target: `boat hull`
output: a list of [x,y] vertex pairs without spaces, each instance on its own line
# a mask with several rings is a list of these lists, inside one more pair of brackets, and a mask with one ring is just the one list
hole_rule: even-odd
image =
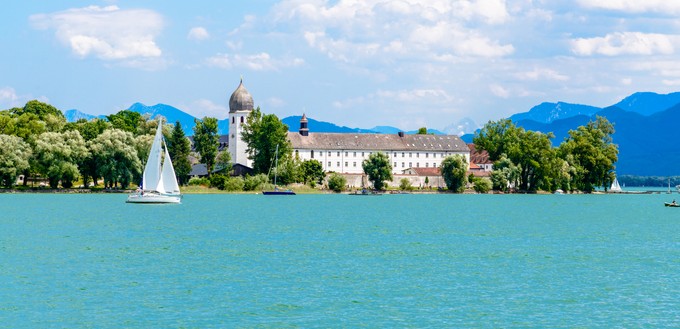
[[666,207],[680,207],[680,204],[673,203],[669,203],[667,202],[665,203],[664,203]]
[[136,193],[134,194],[130,194],[127,199],[126,203],[151,204],[177,204],[181,203],[181,195],[173,195],[151,194],[142,194]]
[[295,192],[288,190],[279,190],[277,191],[263,191],[262,194],[265,195],[296,195]]

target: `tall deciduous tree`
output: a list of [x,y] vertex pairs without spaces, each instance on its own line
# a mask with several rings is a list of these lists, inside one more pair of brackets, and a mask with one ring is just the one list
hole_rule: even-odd
[[141,173],[142,169],[142,165],[135,148],[135,141],[133,133],[117,129],[109,129],[88,143],[90,149],[97,162],[98,175],[104,178],[105,187],[115,187],[119,182],[124,189],[128,186],[133,178]]
[[29,160],[31,157],[32,153],[30,145],[24,141],[19,137],[0,134],[0,182],[3,186],[10,187],[14,185],[19,174],[29,168]]
[[615,163],[618,159],[618,146],[613,143],[612,135],[614,134],[614,127],[606,118],[598,116],[595,121],[590,121],[587,125],[578,127],[576,130],[569,131],[569,137],[559,146],[559,153],[561,157],[571,163],[568,163],[575,167],[574,183],[577,188],[587,192],[592,192],[596,186],[608,187],[613,180],[614,176]]
[[279,120],[277,116],[273,114],[269,114],[263,115],[259,107],[251,112],[248,116],[241,136],[247,147],[248,158],[253,161],[253,168],[256,173],[267,173],[272,165],[274,160],[277,147],[278,147],[278,157],[282,163],[291,157],[292,147],[287,137],[288,127]]
[[36,157],[40,173],[44,175],[48,178],[50,187],[57,188],[60,181],[63,187],[68,188],[72,187],[73,183],[78,177],[78,165],[86,157],[88,152],[85,141],[77,130],[62,133],[52,132],[47,132],[40,135],[37,140],[35,149]]
[[138,134],[138,126],[143,125],[146,120],[144,118],[140,113],[128,110],[123,110],[113,114],[106,117],[113,127],[113,128],[121,130],[130,132],[134,134]]
[[305,184],[309,183],[314,185],[322,182],[325,177],[325,173],[322,164],[318,160],[314,159],[309,159],[311,160],[306,160],[301,163],[301,172],[303,183]]
[[449,190],[456,193],[460,193],[464,190],[467,179],[466,173],[468,168],[467,162],[465,157],[461,155],[454,155],[446,157],[442,162],[441,167],[442,175]]
[[218,151],[219,142],[218,127],[218,121],[216,118],[204,117],[201,121],[195,119],[195,127],[193,128],[194,134],[193,138],[195,151],[200,155],[200,162],[206,165],[209,177],[213,171]]
[[390,181],[393,179],[392,172],[392,167],[390,163],[389,158],[384,152],[377,152],[369,155],[368,159],[364,160],[362,163],[362,167],[365,174],[366,174],[376,190],[382,190],[385,186],[385,181]]
[[191,170],[191,164],[189,160],[189,156],[191,151],[191,141],[186,137],[180,122],[176,121],[170,137],[168,140],[169,151],[177,177],[180,185],[185,185],[188,181]]

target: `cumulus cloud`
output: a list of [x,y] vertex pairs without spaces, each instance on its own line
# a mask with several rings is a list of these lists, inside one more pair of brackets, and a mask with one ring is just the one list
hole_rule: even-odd
[[501,57],[514,53],[514,47],[495,38],[492,34],[493,27],[508,21],[510,17],[504,0],[463,0],[454,2],[441,0],[424,1],[414,0],[387,1],[375,0],[358,1],[342,0],[331,3],[319,0],[285,0],[275,7],[275,21],[281,24],[290,24],[298,28],[309,46],[318,50],[334,60],[345,62],[355,62],[362,59],[403,58],[419,58],[431,60],[449,60],[453,57]]
[[257,54],[246,55],[236,54],[220,54],[211,57],[206,60],[208,66],[216,67],[225,69],[229,69],[237,67],[241,68],[245,68],[256,71],[276,71],[282,68],[300,66],[304,64],[304,60],[300,58],[286,59],[275,59],[265,52]]
[[211,36],[210,35],[207,30],[203,27],[195,27],[191,29],[190,30],[187,36],[188,39],[194,41],[202,41],[207,39]]
[[571,48],[573,53],[583,56],[598,55],[612,56],[625,55],[643,55],[664,54],[666,55],[674,53],[673,39],[678,37],[663,34],[632,32],[619,32],[608,34],[604,37],[586,38],[582,38],[571,40]]
[[585,8],[591,8],[611,10],[636,13],[649,12],[676,14],[680,13],[680,2],[671,0],[601,0],[597,1],[587,0],[579,0],[578,3]]
[[509,98],[510,96],[510,91],[504,87],[500,85],[496,84],[490,84],[489,88],[492,94],[500,98]]
[[155,38],[161,31],[163,27],[163,18],[156,12],[144,9],[123,10],[115,6],[100,7],[95,5],[83,8],[77,8],[46,14],[38,14],[30,16],[30,22],[34,28],[42,30],[54,30],[58,40],[71,49],[73,53],[80,57],[93,56],[103,60],[124,60],[138,58],[156,58],[161,56],[162,52],[156,43]]
[[545,68],[534,68],[533,70],[520,73],[516,74],[516,77],[521,80],[530,81],[546,80],[559,81],[565,81],[569,80],[569,77],[558,72],[554,70]]
[[19,105],[17,103],[19,98],[16,93],[15,89],[10,87],[2,87],[4,88],[0,88],[0,109],[9,108],[14,107]]
[[220,119],[228,117],[229,110],[225,105],[217,104],[210,100],[206,99],[199,99],[194,101],[187,105],[181,107],[185,108],[189,114],[190,113],[194,116],[199,118],[208,117],[214,117]]

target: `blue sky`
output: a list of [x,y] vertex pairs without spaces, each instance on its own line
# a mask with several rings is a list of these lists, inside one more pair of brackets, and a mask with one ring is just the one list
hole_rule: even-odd
[[364,0],[144,1],[26,1],[9,1],[0,13],[2,51],[0,55],[0,110],[21,105],[32,98],[48,102],[62,110],[75,109],[92,114],[111,114],[140,101],[148,106],[163,102],[196,116],[228,117],[228,98],[243,75],[245,85],[263,111],[283,117],[305,113],[312,118],[353,127],[369,128],[378,125],[389,125],[411,130],[423,126],[455,133],[459,122],[468,118],[480,124],[526,111],[542,102],[561,101],[607,107],[635,91],[674,92],[680,89],[680,1],[654,0],[516,0],[396,0],[392,1]]

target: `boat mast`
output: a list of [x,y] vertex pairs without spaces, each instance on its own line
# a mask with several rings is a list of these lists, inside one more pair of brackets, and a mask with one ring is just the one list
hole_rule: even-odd
[[275,176],[274,185],[276,188],[277,184],[278,166],[278,149],[279,145],[277,143],[276,147],[275,156]]

